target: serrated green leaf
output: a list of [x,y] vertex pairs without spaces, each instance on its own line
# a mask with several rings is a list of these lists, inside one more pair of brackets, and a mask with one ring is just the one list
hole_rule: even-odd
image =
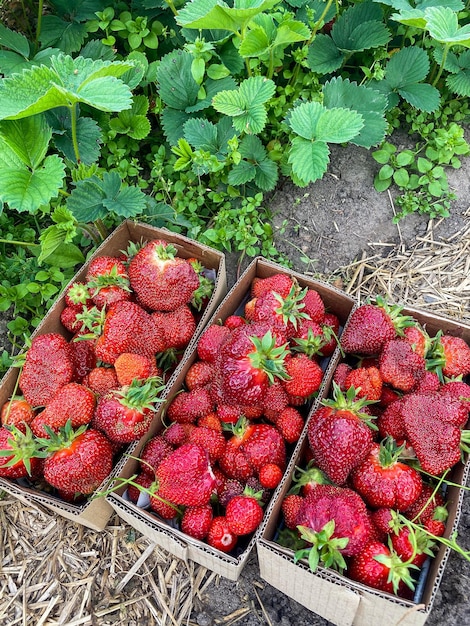
[[376,3],[370,2],[363,3],[354,5],[345,10],[338,18],[333,25],[331,32],[331,36],[336,45],[340,50],[351,52],[364,50],[385,45],[389,40],[391,35],[385,24],[382,22],[383,14],[381,9]]
[[303,22],[292,19],[291,20],[287,20],[281,23],[277,29],[276,36],[272,46],[284,48],[294,43],[308,40],[311,34],[310,30]]
[[470,97],[470,69],[461,70],[458,74],[449,75],[446,80],[446,84],[447,84],[450,90],[458,95],[466,97]]
[[270,191],[274,189],[278,180],[278,167],[276,163],[267,158],[258,163],[257,166],[254,180],[257,186],[263,191]]
[[438,42],[456,45],[461,45],[466,47],[470,47],[470,23],[459,28],[457,13],[448,7],[443,6],[429,7],[425,11],[425,17],[427,20],[427,28],[431,36]]
[[433,86],[427,83],[415,83],[413,84],[408,84],[398,90],[399,95],[416,108],[430,113],[437,110],[440,104],[440,92]]
[[66,21],[54,15],[43,15],[40,36],[40,40],[42,47],[46,47],[54,45],[65,53],[70,54],[79,50],[83,44],[87,35],[87,29],[85,24]]
[[308,140],[312,140],[316,138],[316,131],[319,119],[325,109],[319,102],[308,102],[296,106],[291,110],[286,118],[286,122],[295,133]]
[[428,55],[422,48],[414,47],[407,47],[400,50],[392,56],[386,67],[385,72],[386,78],[392,89],[397,89],[424,80],[428,73],[430,65]]
[[350,109],[340,108],[325,109],[318,121],[316,132],[318,140],[330,143],[341,143],[349,141],[358,135],[364,125],[363,116],[359,113]]
[[46,155],[50,140],[52,136],[52,132],[43,115],[36,115],[29,118],[18,120],[5,120],[0,123],[0,134],[5,143],[9,146],[27,167],[33,170],[40,166]]
[[144,213],[140,218],[145,220],[145,222],[157,227],[161,227],[166,225],[169,223],[185,228],[191,228],[192,226],[191,222],[175,212],[175,210],[169,205],[163,202],[158,202],[152,197],[146,195],[147,206]]
[[375,21],[358,24],[347,39],[339,41],[334,39],[336,44],[341,51],[348,54],[379,47],[386,45],[392,36],[384,23]]
[[418,9],[412,8],[404,9],[399,13],[392,14],[391,17],[394,20],[402,24],[412,27],[420,29],[426,29],[426,20],[424,16],[424,11]]
[[319,34],[315,38],[311,45],[309,46],[307,56],[307,66],[313,71],[320,74],[325,74],[330,73],[342,66],[345,57],[344,53],[337,47],[331,37],[323,34]]
[[146,206],[146,196],[138,186],[129,186],[128,187],[124,187],[116,194],[112,196],[108,196],[103,200],[103,204],[107,210],[112,212],[121,217],[126,218],[134,217],[141,214],[144,210]]
[[232,167],[229,173],[228,178],[229,184],[236,186],[240,186],[255,179],[256,170],[255,165],[245,160],[241,160],[240,162]]
[[82,265],[85,261],[85,257],[79,247],[72,243],[62,243],[50,254],[45,258],[45,262],[53,267],[59,267],[65,269],[74,267],[78,265]]
[[296,136],[292,141],[291,148],[289,154],[288,161],[292,168],[292,170],[299,180],[303,182],[303,186],[322,178],[327,169],[329,161],[329,149],[327,144],[322,141],[310,141]]
[[194,79],[191,72],[192,56],[189,52],[175,50],[162,58],[157,71],[158,91],[164,103],[173,108],[183,110],[197,102],[199,86]]
[[169,144],[173,146],[177,144],[179,139],[183,137],[184,135],[183,129],[185,124],[192,116],[184,111],[179,110],[168,107],[166,107],[163,111],[160,118],[162,127],[166,138]]
[[275,82],[260,76],[255,77],[251,77],[245,80],[241,83],[239,88],[242,98],[247,102],[248,106],[257,106],[263,104],[273,96],[275,91]]
[[5,47],[17,53],[26,59],[29,59],[30,49],[29,42],[25,36],[6,27],[2,24],[0,24],[0,45]]
[[242,157],[249,160],[259,162],[264,161],[267,157],[267,152],[260,139],[260,138],[255,135],[246,135],[240,143],[239,147],[239,151]]
[[187,121],[184,126],[184,136],[188,143],[196,149],[200,149],[214,154],[218,151],[217,134],[217,129],[214,124],[204,119],[199,118],[195,118]]
[[102,182],[96,175],[89,178],[78,182],[75,188],[67,199],[66,205],[77,221],[87,223],[92,222],[105,217],[107,212],[103,204],[105,193],[102,187]]
[[208,78],[204,83],[206,94],[204,98],[197,101],[195,105],[186,107],[185,110],[188,113],[195,113],[203,110],[211,106],[213,97],[221,91],[235,89],[237,85],[234,79],[230,76],[227,76],[221,79],[215,80]]
[[279,0],[235,0],[233,7],[231,7],[222,0],[192,0],[179,10],[176,20],[179,25],[191,29],[218,29],[227,30],[233,33],[240,31],[254,16],[273,7],[281,1]]
[[57,196],[65,175],[65,165],[58,155],[49,155],[43,162],[41,167],[33,171],[24,166],[20,168],[0,169],[0,202],[4,202],[17,211],[35,213],[41,205],[47,204],[52,198]]
[[[96,121],[91,118],[85,117],[80,117],[77,121],[76,128],[79,153],[81,162],[85,165],[90,165],[96,162],[100,155],[100,147],[102,143],[102,133]],[[55,120],[54,127],[55,136],[53,140],[56,147],[72,162],[76,164],[76,158],[72,140],[71,121],[70,113],[65,109],[65,115],[55,115],[56,111],[64,112],[63,107],[47,113],[47,117],[48,121]]]
[[248,32],[240,45],[239,50],[240,55],[244,58],[256,57],[260,57],[268,52],[270,43],[266,32],[260,27],[257,27],[252,29]]

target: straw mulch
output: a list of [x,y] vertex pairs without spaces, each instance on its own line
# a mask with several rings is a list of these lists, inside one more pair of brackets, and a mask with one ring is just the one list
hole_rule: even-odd
[[[190,613],[194,606],[203,606],[205,592],[210,586],[217,585],[218,577],[201,566],[177,560],[114,516],[103,532],[96,532],[51,514],[44,509],[19,502],[4,492],[0,501],[0,625],[69,626],[145,625],[176,626],[182,624],[197,625]],[[371,255],[340,269],[337,275],[328,280],[340,280],[343,289],[361,301],[380,293],[392,301],[410,305],[462,320],[470,321],[470,225],[446,240],[435,238],[432,223],[426,235],[408,249],[402,244],[392,248],[387,256]],[[228,626],[247,616],[251,609],[248,603],[227,615],[216,617],[214,623]]]

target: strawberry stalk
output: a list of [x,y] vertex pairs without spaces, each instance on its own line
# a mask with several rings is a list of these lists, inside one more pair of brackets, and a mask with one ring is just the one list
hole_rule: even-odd
[[319,531],[314,531],[310,528],[300,525],[297,527],[300,533],[300,538],[310,544],[309,548],[304,548],[294,553],[294,561],[297,562],[301,559],[306,558],[310,568],[314,573],[320,564],[328,568],[332,568],[342,573],[347,567],[346,562],[340,551],[346,547],[349,542],[349,538],[345,537],[333,537],[336,522],[332,519],[326,523],[324,527]]
[[358,388],[356,389],[352,386],[347,390],[346,394],[344,394],[337,383],[333,381],[333,399],[326,399],[321,402],[324,406],[333,408],[337,410],[346,410],[351,412],[363,420],[373,430],[379,430],[373,420],[377,418],[376,417],[362,411],[363,408],[371,404],[376,404],[376,400],[371,400],[361,397],[357,397]]

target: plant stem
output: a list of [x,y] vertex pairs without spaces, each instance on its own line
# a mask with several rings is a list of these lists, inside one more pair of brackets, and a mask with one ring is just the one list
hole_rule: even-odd
[[165,0],[166,3],[172,12],[175,16],[179,13],[178,12],[174,5],[173,0]]
[[40,244],[24,242],[22,241],[10,240],[4,239],[0,239],[0,243],[3,243],[15,245],[26,247],[38,247]]
[[36,30],[35,44],[36,48],[37,49],[39,45],[39,41],[40,37],[42,24],[43,4],[43,0],[39,0],[38,5],[37,23]]
[[451,44],[445,44],[439,70],[432,84],[434,86],[436,86],[443,72],[446,60],[450,47]]
[[100,218],[94,222],[94,224],[103,240],[108,236],[108,233],[106,227]]
[[78,165],[80,162],[80,158],[78,142],[77,135],[77,110],[78,106],[76,102],[70,106],[71,116],[71,123],[72,139],[74,151],[77,163]]
[[77,227],[88,234],[94,243],[98,245],[101,241],[94,230],[91,226],[85,223],[79,223],[78,222]]

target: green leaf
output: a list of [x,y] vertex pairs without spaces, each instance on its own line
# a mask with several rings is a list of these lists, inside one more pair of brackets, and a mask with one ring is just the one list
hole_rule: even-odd
[[382,192],[389,188],[392,182],[392,178],[390,178],[380,179],[377,175],[374,179],[374,187],[378,192]]
[[309,46],[307,56],[307,66],[313,71],[320,74],[325,74],[330,73],[342,66],[345,57],[344,53],[338,48],[331,37],[323,34],[319,34],[315,38],[311,45]]
[[196,149],[199,149],[210,152],[212,154],[216,154],[219,148],[217,140],[217,129],[214,124],[204,119],[199,118],[195,118],[187,121],[184,126],[184,136],[188,143]]
[[309,141],[300,137],[295,137],[292,141],[291,149],[290,149],[288,161],[291,166],[294,173],[303,184],[303,186],[322,178],[327,169],[329,161],[329,149],[327,144],[322,141]]
[[331,36],[337,47],[344,52],[355,52],[386,45],[390,39],[391,35],[385,24],[382,22],[383,14],[381,8],[376,4],[372,2],[365,2],[360,4],[356,4],[345,10],[338,18],[334,24],[331,32]]
[[281,0],[235,0],[233,7],[231,7],[222,0],[192,0],[179,10],[176,20],[179,25],[192,29],[220,29],[227,30],[233,33],[240,31],[254,16],[278,4]]
[[164,103],[173,108],[183,110],[187,107],[196,103],[199,90],[199,86],[192,76],[191,70],[193,56],[188,52],[176,50],[162,57],[157,73],[158,91]]
[[308,140],[312,140],[316,138],[317,127],[319,120],[325,109],[319,102],[307,102],[294,107],[289,113],[286,119],[286,122],[295,133]]
[[168,107],[163,110],[161,117],[161,124],[166,138],[169,144],[173,146],[177,144],[179,139],[184,136],[184,130],[183,132],[184,125],[192,116],[183,111]]
[[406,85],[398,90],[399,95],[416,108],[430,113],[437,110],[440,104],[440,92],[433,86],[427,83],[417,83]]
[[379,164],[387,164],[390,159],[390,154],[388,151],[381,149],[382,150],[373,151],[372,156]]
[[204,84],[206,92],[205,98],[198,100],[195,105],[186,107],[185,110],[188,113],[199,112],[211,106],[213,97],[221,91],[235,89],[237,85],[234,79],[230,76],[227,76],[221,79],[215,80],[208,78]]
[[403,168],[399,168],[401,169],[396,170],[393,175],[393,179],[396,185],[403,188],[407,186],[409,182],[409,175],[407,170]]
[[52,132],[43,115],[37,115],[25,119],[9,121],[5,120],[0,123],[0,135],[4,141],[15,153],[27,167],[34,170],[41,164],[45,157],[52,136]]
[[87,35],[87,29],[85,24],[65,21],[54,15],[43,15],[40,36],[40,40],[42,47],[46,47],[54,45],[67,54],[70,54],[79,50],[83,44]]
[[77,221],[87,223],[92,222],[105,217],[107,211],[103,204],[105,197],[105,193],[102,187],[102,182],[96,175],[89,178],[78,182],[75,188],[67,200],[66,205]]
[[82,264],[85,262],[85,258],[79,247],[72,243],[62,243],[44,259],[47,264],[53,266],[65,269],[74,267]]
[[240,55],[245,58],[255,57],[259,57],[268,52],[270,43],[266,32],[259,26],[249,31],[240,45],[239,50]]
[[[96,121],[91,118],[85,117],[80,117],[77,121],[77,126],[76,128],[79,153],[81,162],[85,165],[90,165],[96,162],[99,158],[101,153],[100,148],[102,141],[102,133]],[[63,134],[54,136],[54,142],[57,148],[72,162],[76,164],[76,158],[73,146],[70,114],[66,118],[61,118],[64,123],[63,130]]]
[[416,47],[403,48],[393,55],[387,65],[385,72],[387,80],[392,89],[396,89],[407,86],[411,83],[416,83],[425,79],[429,71],[430,65],[428,55],[422,48]]
[[125,219],[140,215],[144,210],[146,206],[146,196],[138,186],[129,186],[128,187],[124,187],[116,194],[111,197],[107,197],[103,200],[103,204],[106,209]]
[[361,115],[355,111],[343,108],[328,109],[316,102],[303,103],[295,107],[291,112],[287,122],[291,128],[295,133],[308,140],[316,139],[325,142],[340,143],[348,141],[359,133],[364,124],[363,120]]
[[41,167],[32,171],[24,166],[20,168],[0,169],[0,202],[6,202],[11,208],[21,212],[35,213],[41,205],[47,204],[52,198],[57,196],[65,175],[65,167],[63,161],[56,155],[49,155],[43,162]]
[[259,137],[252,135],[246,135],[240,143],[239,148],[240,153],[243,158],[253,161],[257,162],[261,162],[267,158],[267,152],[261,141]]
[[470,69],[461,70],[458,74],[456,74],[447,76],[446,83],[450,90],[458,95],[466,97],[470,97]]
[[427,28],[432,38],[442,43],[457,45],[461,45],[466,47],[470,47],[470,23],[459,28],[457,13],[450,8],[445,6],[428,7],[425,11],[425,17],[427,20]]
[[17,53],[26,59],[29,59],[30,49],[29,42],[25,36],[6,27],[2,24],[0,24],[0,45],[9,49]]
[[413,152],[409,150],[405,150],[396,155],[396,162],[399,167],[403,167],[409,165],[414,162],[415,158],[415,156]]
[[393,175],[394,171],[393,167],[387,164],[385,164],[380,169],[377,175],[378,179],[383,180],[390,179]]
[[237,164],[232,167],[229,173],[228,178],[229,184],[236,186],[240,186],[255,179],[256,170],[255,165],[245,160],[243,160]]
[[257,186],[263,191],[270,191],[275,188],[278,180],[278,167],[276,163],[267,158],[258,163],[257,166],[254,180]]

